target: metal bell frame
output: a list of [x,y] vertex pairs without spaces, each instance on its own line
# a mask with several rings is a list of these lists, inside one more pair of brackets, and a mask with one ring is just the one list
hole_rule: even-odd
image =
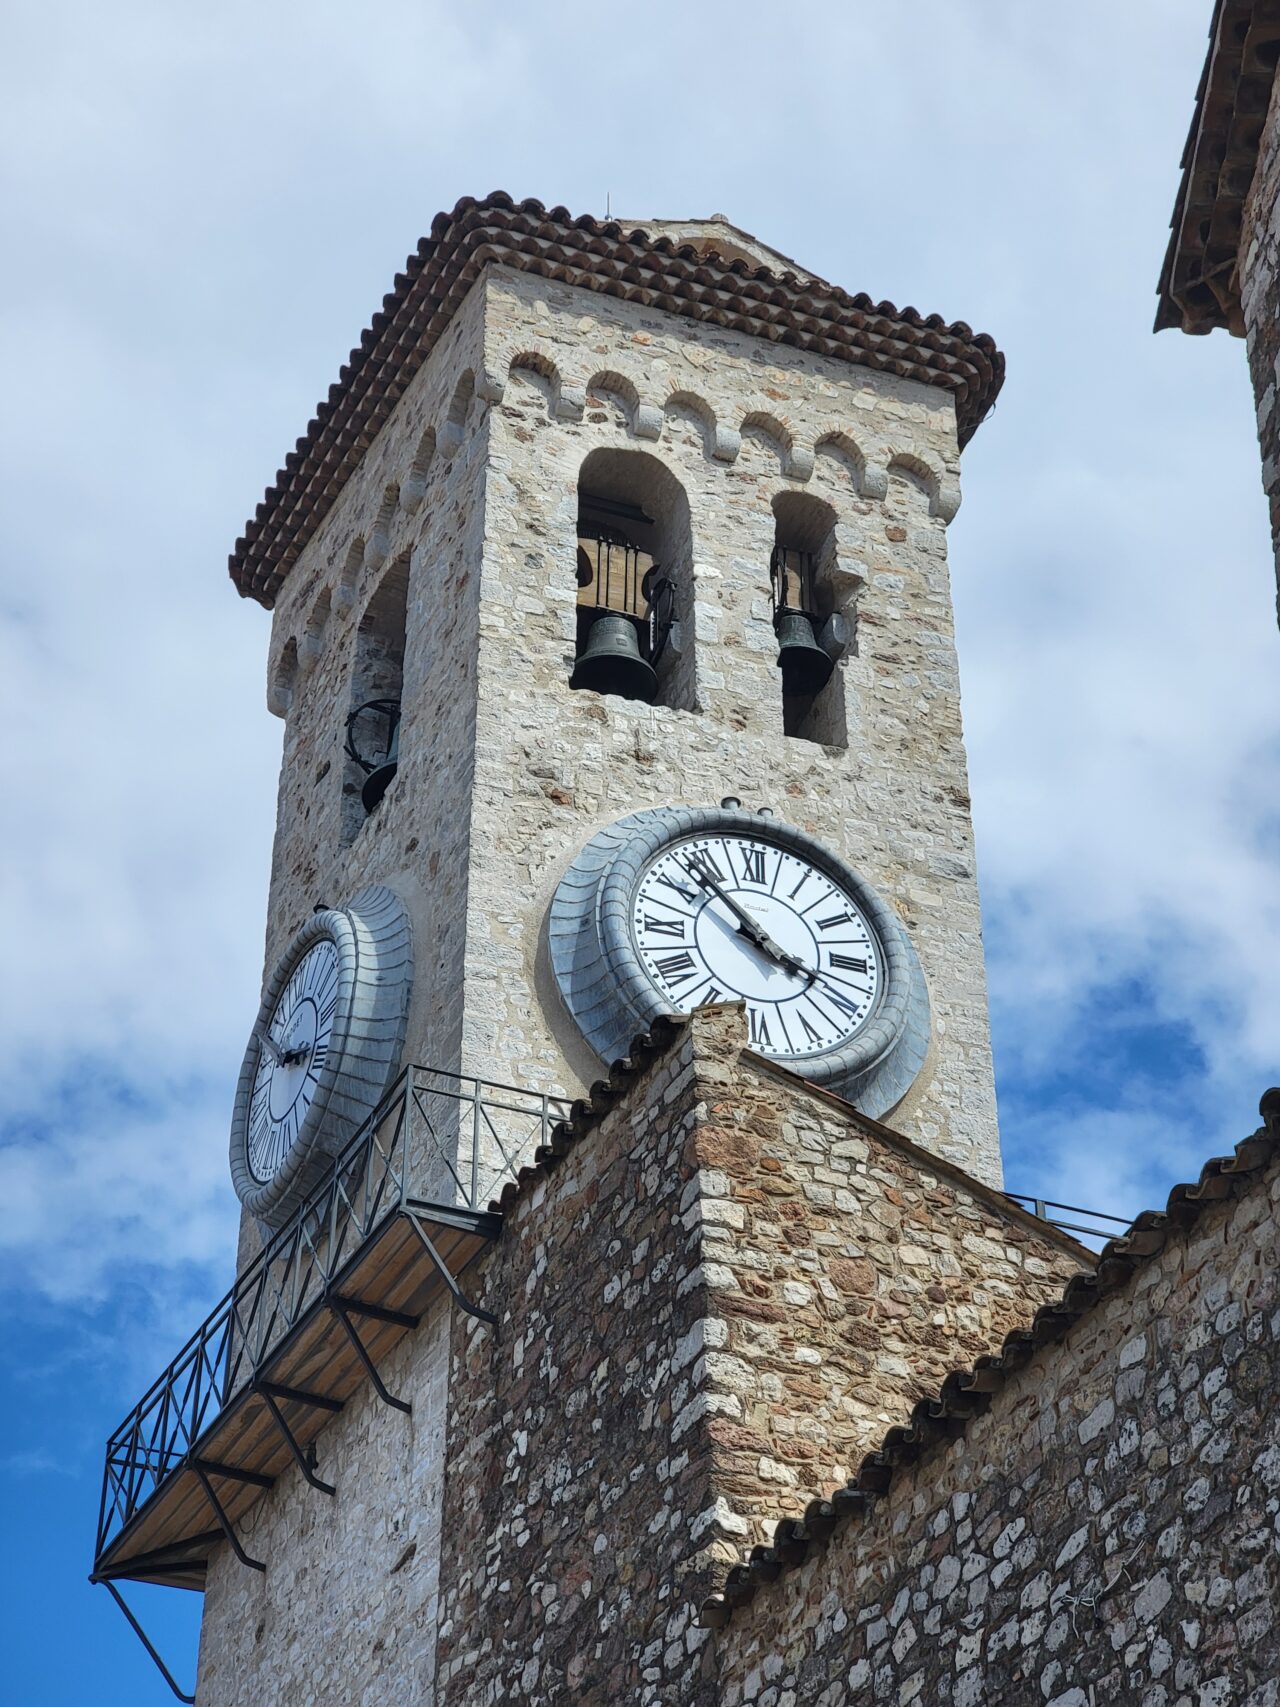
[[[401,704],[398,699],[382,698],[368,700],[353,710],[347,718],[344,750],[366,775],[360,796],[366,813],[371,814],[380,802],[397,771]],[[357,722],[366,712],[386,717],[388,726],[385,749],[381,757],[373,761],[366,758],[356,746],[354,733]]]
[[818,617],[815,594],[816,571],[814,553],[777,544],[770,557],[770,577],[774,627],[779,643],[777,663],[782,675],[784,698],[812,698],[826,686],[834,669],[834,660],[816,640]]
[[592,590],[593,598],[579,600],[579,616],[586,619],[585,634],[569,686],[651,702],[656,696],[658,684],[656,666],[667,646],[674,612],[674,585],[654,562],[621,533],[606,527],[579,527],[578,587]]

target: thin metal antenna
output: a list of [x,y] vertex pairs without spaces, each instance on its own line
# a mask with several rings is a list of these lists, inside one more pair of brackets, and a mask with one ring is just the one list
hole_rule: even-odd
[[606,193],[606,220],[611,219],[611,196],[609,192]]

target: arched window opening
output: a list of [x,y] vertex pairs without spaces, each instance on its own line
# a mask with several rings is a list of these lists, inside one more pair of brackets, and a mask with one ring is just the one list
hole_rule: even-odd
[[773,621],[779,648],[777,662],[781,676],[784,734],[826,745],[845,746],[847,738],[842,681],[835,664],[844,650],[849,630],[846,614],[839,609],[836,588],[835,511],[830,505],[808,494],[785,492],[774,499],[775,539],[770,564]]
[[688,708],[694,705],[689,510],[682,486],[664,465],[648,453],[611,449],[592,452],[583,463],[578,482],[577,577],[577,645],[570,687]]
[[347,841],[352,840],[367,816],[375,812],[398,769],[409,577],[409,553],[403,553],[383,576],[358,625],[351,691],[344,746],[347,760],[343,789],[343,823]]

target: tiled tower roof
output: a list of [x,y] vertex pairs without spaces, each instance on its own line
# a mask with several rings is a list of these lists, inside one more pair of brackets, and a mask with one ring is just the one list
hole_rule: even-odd
[[939,387],[953,393],[962,446],[987,414],[1003,382],[1004,360],[991,338],[965,325],[847,292],[798,269],[721,218],[681,222],[645,221],[626,226],[495,193],[481,200],[466,198],[434,220],[429,237],[422,239],[246,527],[229,560],[236,589],[269,607],[293,564],[487,263],[504,265],[560,282]]

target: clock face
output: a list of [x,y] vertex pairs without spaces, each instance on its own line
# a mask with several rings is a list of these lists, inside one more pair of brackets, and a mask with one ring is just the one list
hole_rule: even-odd
[[657,1017],[725,1001],[743,1003],[751,1046],[878,1117],[899,1103],[927,1060],[931,1027],[928,992],[918,958],[896,912],[841,855],[795,825],[729,801],[719,806],[673,805],[640,810],[599,828],[561,876],[548,915],[548,956],[564,1005],[596,1055],[606,1065],[623,1059]]
[[326,936],[304,954],[292,972],[267,1023],[256,1032],[260,1055],[249,1106],[247,1157],[250,1173],[258,1183],[273,1180],[287,1161],[302,1132],[315,1098],[330,1047],[339,994],[339,957],[335,942]]
[[862,1029],[876,1008],[883,984],[884,953],[868,918],[848,890],[803,853],[750,834],[728,833],[690,838],[666,847],[642,872],[634,892],[631,924],[640,964],[673,1007],[684,1010],[722,1000],[745,1001],[751,1046],[775,1057],[804,1058],[841,1048]]
[[316,909],[269,975],[241,1068],[232,1118],[230,1152],[232,1180],[242,1203],[264,1229],[278,1229],[331,1176],[333,1166],[381,1100],[400,1060],[412,977],[412,945],[408,916],[396,894],[384,886],[369,886],[339,909]]

